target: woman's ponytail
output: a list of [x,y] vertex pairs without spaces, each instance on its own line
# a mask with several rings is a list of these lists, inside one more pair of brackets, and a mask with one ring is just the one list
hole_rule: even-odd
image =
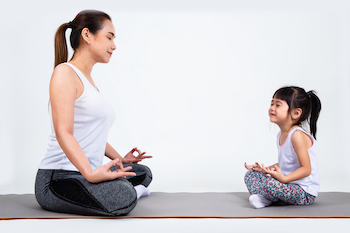
[[310,127],[310,132],[314,137],[316,140],[317,124],[317,120],[318,120],[321,109],[321,104],[320,100],[314,92],[315,91],[310,91],[306,93],[309,95],[311,102],[311,112],[309,121]]
[[70,43],[74,51],[79,47],[80,43],[81,35],[81,31],[85,28],[89,29],[92,34],[96,34],[99,30],[103,28],[103,21],[107,19],[111,21],[111,19],[109,15],[103,12],[95,10],[86,10],[80,12],[74,19],[74,20],[67,23],[62,24],[58,29],[55,36],[55,67],[63,62],[67,62],[68,58],[68,51],[66,39],[66,30],[71,27],[72,31],[70,37]]
[[66,39],[65,33],[66,35],[66,31],[70,26],[70,24],[68,23],[63,23],[58,29],[55,35],[55,67],[60,64],[64,62],[67,62],[68,58],[68,51]]

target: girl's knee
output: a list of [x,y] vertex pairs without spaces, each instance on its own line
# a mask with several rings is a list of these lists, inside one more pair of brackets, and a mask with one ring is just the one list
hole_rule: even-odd
[[250,177],[254,171],[253,170],[249,170],[245,173],[245,177]]
[[248,170],[245,175],[244,178],[245,184],[249,183],[249,181],[253,178],[258,176],[257,172],[258,174],[258,172],[252,170]]
[[250,177],[251,170],[248,170],[245,175],[244,177],[244,181],[246,185]]

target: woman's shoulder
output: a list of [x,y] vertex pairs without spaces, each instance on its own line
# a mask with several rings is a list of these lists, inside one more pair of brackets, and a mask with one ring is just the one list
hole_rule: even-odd
[[72,67],[69,66],[68,63],[62,63],[58,65],[54,68],[53,74],[57,74],[74,75],[75,73],[75,72]]
[[52,75],[50,84],[51,88],[76,88],[79,83],[79,79],[77,75],[73,69],[68,65],[66,63],[62,63],[62,64],[56,66],[54,70]]
[[57,81],[62,81],[66,82],[73,81],[72,77],[73,77],[77,76],[76,72],[73,70],[74,69],[67,64],[69,63],[62,63],[58,65],[57,65],[54,70],[52,75],[52,79],[57,79]]

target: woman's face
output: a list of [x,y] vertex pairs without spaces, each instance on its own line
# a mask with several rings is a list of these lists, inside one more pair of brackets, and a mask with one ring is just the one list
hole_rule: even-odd
[[107,63],[108,63],[111,57],[113,52],[116,48],[116,46],[114,42],[115,34],[115,29],[111,21],[106,19],[103,23],[103,28],[100,30],[94,35],[92,33],[91,46],[90,48],[92,53],[93,58],[96,62]]

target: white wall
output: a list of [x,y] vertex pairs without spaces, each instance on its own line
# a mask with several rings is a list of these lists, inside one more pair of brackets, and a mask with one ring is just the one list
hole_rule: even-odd
[[284,85],[296,85],[317,91],[323,105],[318,127],[318,147],[322,186],[321,191],[349,191],[350,173],[348,167],[350,160],[348,148],[350,127],[348,121],[350,114],[349,4],[344,1],[294,1],[290,4],[273,1],[204,1],[197,0],[178,1],[106,1],[70,1],[64,0],[52,2],[40,0],[6,2],[0,17],[1,34],[0,39],[0,102],[1,106],[0,123],[0,193],[32,193],[37,168],[46,151],[50,126],[48,114],[48,85],[54,62],[53,45],[54,34],[59,25],[72,20],[79,11],[86,9],[99,9],[111,15],[117,32],[116,43],[118,47],[109,64],[99,64],[94,67],[93,76],[96,84],[113,105],[117,113],[117,119],[110,132],[109,142],[122,154],[126,154],[132,147],[137,146],[155,157],[144,162],[153,170],[154,178],[150,191],[176,192],[183,191],[193,192],[216,191],[224,192],[247,191],[242,178],[245,173],[244,162],[252,163],[256,161],[271,164],[277,161],[275,139],[279,128],[269,123],[267,112],[273,92]]

